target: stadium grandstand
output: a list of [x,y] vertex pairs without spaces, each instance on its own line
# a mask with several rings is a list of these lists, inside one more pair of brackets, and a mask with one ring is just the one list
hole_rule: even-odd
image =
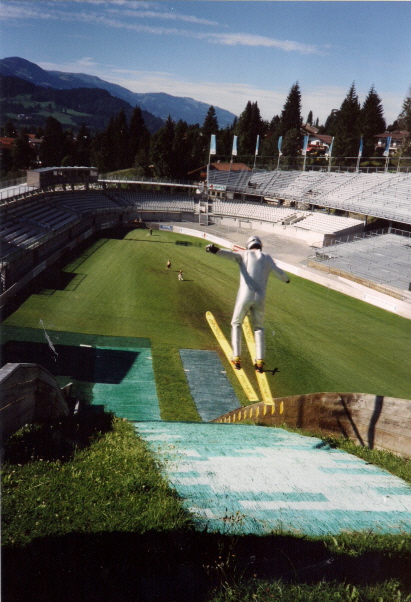
[[[332,273],[339,269],[344,275],[350,274],[406,291],[410,290],[411,275],[410,271],[411,173],[381,173],[294,171],[211,170],[206,186],[201,182],[163,182],[143,180],[114,180],[100,175],[96,180],[94,168],[64,171],[60,182],[59,170],[51,168],[55,180],[46,186],[33,187],[34,177],[30,178],[31,186],[21,182],[14,188],[0,190],[0,251],[2,307],[10,295],[82,241],[104,229],[123,227],[135,227],[163,222],[188,222],[203,227],[221,226],[243,233],[257,229],[268,236],[286,237],[307,243],[307,261],[310,266]],[[366,227],[371,218],[382,218],[386,227],[376,232]]]

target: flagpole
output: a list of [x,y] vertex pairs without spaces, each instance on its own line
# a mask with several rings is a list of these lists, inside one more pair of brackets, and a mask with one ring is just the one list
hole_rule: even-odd
[[385,173],[389,172],[388,171],[389,155],[388,153],[386,157],[385,168]]

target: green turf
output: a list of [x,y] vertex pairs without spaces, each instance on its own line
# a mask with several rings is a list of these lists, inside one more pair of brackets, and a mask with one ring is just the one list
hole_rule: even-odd
[[[203,241],[163,231],[154,231],[151,237],[146,230],[130,231],[123,239],[104,239],[96,243],[81,256],[53,278],[39,294],[33,294],[5,322],[7,326],[41,328],[40,319],[49,330],[150,339],[163,419],[198,419],[178,355],[179,348],[218,349],[205,319],[204,313],[211,309],[228,337],[239,277],[237,264],[205,252]],[[267,368],[280,370],[270,380],[274,395],[281,396],[323,391],[360,392],[411,399],[411,383],[409,376],[411,321],[292,275],[289,286],[272,277],[269,282],[266,310]],[[243,404],[246,400],[239,390],[232,371],[227,367],[227,372]],[[185,280],[181,283],[177,278],[179,268],[183,270]],[[172,272],[166,272],[167,259],[172,261]],[[246,362],[245,368],[251,372],[251,362]],[[173,390],[174,386],[178,389],[177,402]]]

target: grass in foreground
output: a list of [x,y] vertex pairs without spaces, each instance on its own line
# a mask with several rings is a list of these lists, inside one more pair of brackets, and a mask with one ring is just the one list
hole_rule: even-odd
[[[131,424],[117,418],[110,417],[110,426],[106,414],[104,419],[90,417],[88,428],[72,418],[52,429],[45,426],[24,429],[11,438],[7,447],[9,461],[3,469],[2,534],[3,545],[24,545],[38,537],[61,536],[68,533],[87,533],[125,531],[142,533],[152,530],[163,531],[179,529],[188,524],[189,520],[176,497],[160,474],[158,465],[142,440],[137,437]],[[89,439],[87,446],[74,452],[72,443],[80,431],[83,444]],[[105,432],[98,431],[94,427],[103,428]]]
[[272,582],[266,581],[254,581],[242,586],[225,586],[211,597],[209,602],[253,602],[257,601],[264,602],[272,601],[279,602],[411,602],[411,595],[403,591],[399,583],[395,580],[390,580],[385,583],[367,586],[356,585],[333,582],[329,583],[323,582],[312,584],[284,584],[281,580]]
[[81,599],[104,601],[115,598],[127,602],[131,599],[173,601],[192,599],[198,601],[295,600],[408,601],[411,590],[411,536],[385,536],[364,533],[322,538],[297,537],[282,533],[264,537],[251,536],[233,537],[195,531],[179,500],[160,474],[160,467],[129,423],[106,414],[96,415],[91,413],[80,419],[69,419],[51,427],[32,426],[21,431],[9,440],[3,475],[3,568],[8,577],[5,587],[4,601],[32,600],[54,600],[76,602]]

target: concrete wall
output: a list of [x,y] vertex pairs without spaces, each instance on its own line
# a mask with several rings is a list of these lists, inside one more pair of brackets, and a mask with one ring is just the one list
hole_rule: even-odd
[[23,364],[7,363],[0,371],[0,446],[2,446],[11,435],[25,425],[34,422],[45,422],[69,415],[69,409],[61,389],[53,376],[44,368],[36,364]]
[[214,422],[238,422],[251,421],[261,425],[279,426],[284,425],[291,427],[304,429],[315,434],[340,436],[349,438],[357,444],[368,448],[385,450],[411,459],[411,400],[379,396],[361,393],[316,393],[297,396],[275,398],[273,404],[266,404],[262,402],[235,410],[213,421]]

